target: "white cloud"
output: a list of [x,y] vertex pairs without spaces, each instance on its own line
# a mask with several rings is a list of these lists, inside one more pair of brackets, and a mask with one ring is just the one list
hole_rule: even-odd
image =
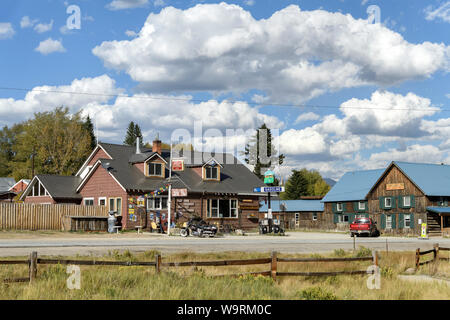
[[61,40],[54,40],[51,38],[49,38],[45,40],[40,42],[39,46],[34,50],[37,51],[44,55],[47,55],[54,52],[65,52],[66,50],[63,46],[61,42]]
[[31,20],[28,16],[23,16],[20,22],[21,29],[22,28],[26,28],[33,27],[38,21],[38,19]]
[[146,6],[148,4],[148,0],[114,0],[106,6],[109,10],[117,10],[130,9],[142,7]]
[[441,3],[443,4],[437,8],[433,10],[432,6],[428,6],[425,10],[426,16],[426,20],[430,20],[441,19],[446,22],[450,23],[450,1],[446,1],[448,2]]
[[[48,111],[61,106],[69,107],[72,112],[76,112],[83,108],[93,104],[107,103],[111,99],[111,95],[118,94],[124,91],[115,87],[115,80],[106,75],[93,78],[74,79],[69,85],[53,86],[39,86],[34,88],[26,94],[23,99],[4,98],[0,99],[0,116],[2,125],[19,122],[33,116],[33,112],[39,112]],[[79,94],[72,93],[77,91]]]
[[320,119],[320,116],[317,114],[313,112],[306,112],[308,113],[303,113],[299,115],[295,121],[295,124],[297,124],[304,121],[314,121]]
[[135,31],[131,30],[126,30],[125,33],[127,36],[132,37],[136,37],[138,35]]
[[296,5],[292,5],[275,13],[267,19],[255,20],[249,12],[236,5],[221,4],[200,4],[185,10],[168,7],[162,9],[160,13],[150,13],[138,36],[132,40],[116,41],[106,41],[93,49],[93,53],[101,59],[107,67],[126,72],[134,80],[140,83],[142,89],[149,88],[163,92],[204,91],[243,93],[256,88],[265,93],[266,99],[279,102],[304,101],[330,91],[366,85],[388,86],[412,79],[429,77],[438,70],[449,70],[450,48],[444,45],[427,42],[419,44],[409,43],[399,34],[379,24],[368,24],[366,20],[356,19],[351,16],[319,10],[303,11]]
[[312,128],[308,127],[300,130],[291,129],[283,132],[279,137],[279,141],[277,141],[280,147],[280,152],[282,153],[299,155],[312,154],[319,154],[327,152],[327,144],[325,140],[325,136],[321,134]]
[[5,39],[12,38],[12,37],[15,33],[11,23],[6,23],[0,22],[0,40],[3,39]]
[[52,19],[50,22],[46,24],[47,23],[40,23],[36,25],[35,24],[34,30],[38,33],[44,33],[49,31],[52,30],[53,24],[54,21]]
[[255,0],[245,0],[244,3],[245,5],[249,6],[253,6],[255,4]]

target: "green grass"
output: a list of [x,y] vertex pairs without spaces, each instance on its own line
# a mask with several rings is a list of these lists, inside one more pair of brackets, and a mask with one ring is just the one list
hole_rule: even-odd
[[[397,279],[397,275],[414,266],[414,252],[392,252],[388,254],[380,252],[381,290],[371,290],[366,287],[367,276],[295,277],[278,277],[277,282],[266,276],[217,277],[213,275],[221,275],[270,270],[270,265],[202,267],[162,267],[161,273],[157,274],[154,267],[116,266],[81,266],[81,290],[69,290],[65,284],[69,276],[64,265],[38,265],[38,273],[36,281],[32,283],[14,283],[8,284],[0,283],[0,299],[129,299],[160,299],[183,300],[206,299],[269,299],[309,299],[313,300],[356,299],[450,299],[450,289],[445,284],[433,283],[412,283]],[[182,252],[168,255],[163,253],[163,262],[169,262],[258,258],[271,256],[269,252],[261,253],[229,252],[207,253]],[[278,263],[278,272],[296,271],[300,272],[352,270],[366,270],[370,262],[358,262],[306,263]],[[155,261],[155,256],[162,253],[154,250],[136,254],[127,250],[122,251],[114,250],[101,257],[94,257],[97,260],[136,261]],[[361,246],[357,252],[337,250],[330,254],[279,254],[279,257],[349,257],[369,255],[370,250]],[[0,265],[0,279],[26,277],[28,272],[27,265]],[[438,268],[428,265],[419,270],[419,274],[428,274],[446,277],[450,276],[450,264],[442,261]],[[94,256],[76,256],[69,258],[93,260]]]

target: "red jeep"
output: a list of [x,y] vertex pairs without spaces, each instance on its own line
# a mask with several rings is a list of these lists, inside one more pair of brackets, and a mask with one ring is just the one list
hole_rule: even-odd
[[377,237],[381,234],[380,233],[376,226],[376,222],[375,222],[370,218],[363,217],[361,218],[356,218],[350,225],[350,233],[351,237],[362,235],[366,235],[372,237]]

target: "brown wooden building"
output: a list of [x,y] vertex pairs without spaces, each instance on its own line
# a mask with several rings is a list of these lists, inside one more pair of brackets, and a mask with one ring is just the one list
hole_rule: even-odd
[[[170,161],[170,151],[161,149],[161,141],[155,140],[151,149],[104,143],[99,144],[74,177],[38,175],[32,181],[21,198],[26,202],[43,203],[77,203],[83,205],[101,205],[108,206],[108,210],[116,212],[121,218],[123,228],[128,229],[141,226],[148,230],[159,215],[163,223],[167,222],[168,206],[168,192]],[[252,192],[255,187],[261,186],[262,182],[231,154],[192,152],[174,153],[172,161],[178,163],[171,176],[172,194],[171,221],[182,222],[193,216],[199,216],[212,223],[231,226],[235,228],[249,229],[258,227],[259,198],[262,194]]]

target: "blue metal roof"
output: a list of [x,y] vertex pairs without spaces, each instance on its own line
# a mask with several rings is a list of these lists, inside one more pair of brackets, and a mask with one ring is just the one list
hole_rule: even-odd
[[450,207],[426,207],[427,211],[429,211],[437,213],[450,213]]
[[380,177],[385,170],[383,169],[378,169],[374,170],[355,171],[346,173],[333,187],[326,195],[321,201],[323,202],[358,201],[365,200],[366,196],[372,187]]
[[[284,211],[289,212],[322,212],[324,209],[324,204],[319,200],[271,200],[271,207],[273,212],[283,211],[283,207],[285,208]],[[263,204],[259,211],[262,212],[267,212],[268,208],[268,204]]]
[[0,177],[0,192],[5,192],[9,191],[10,188],[16,184],[16,180],[15,182],[14,178],[8,178]]
[[394,164],[398,166],[401,170],[405,174],[428,196],[450,196],[450,165],[429,164],[401,162],[394,161]]

